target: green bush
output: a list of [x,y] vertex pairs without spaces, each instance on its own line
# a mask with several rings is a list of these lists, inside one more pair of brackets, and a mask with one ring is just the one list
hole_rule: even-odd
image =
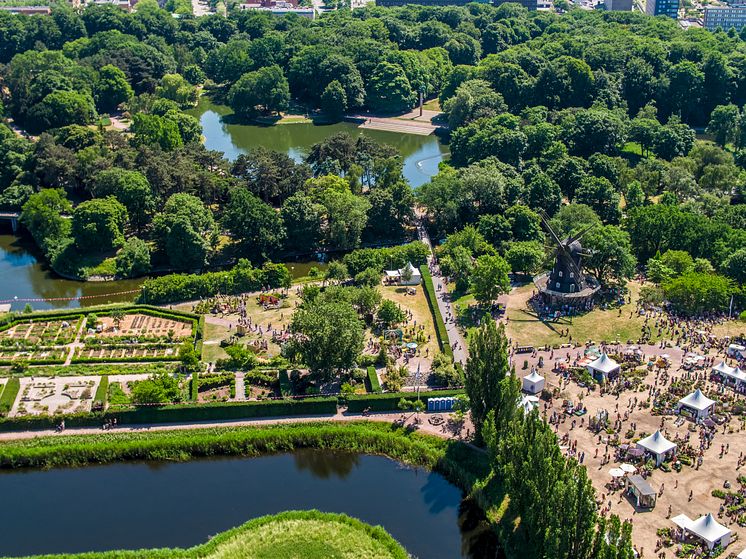
[[423,284],[432,316],[434,321],[437,340],[441,351],[452,360],[454,358],[452,349],[450,344],[446,327],[438,307],[437,298],[432,280],[432,277],[426,265],[422,265],[420,269],[423,280]]
[[[412,392],[392,392],[394,393],[355,395],[351,395],[347,397],[348,407],[348,411],[354,413],[359,413],[369,407],[372,411],[395,411],[401,409],[397,406],[402,398],[411,400],[417,398],[416,393]],[[455,396],[464,394],[464,390],[444,390],[440,391],[420,392],[420,399],[427,403],[428,399],[432,397],[442,397]]]
[[382,391],[376,370],[374,366],[367,366],[367,372],[368,380],[370,387],[370,391],[373,393],[381,393]]
[[280,389],[282,396],[289,396],[292,392],[292,386],[287,369],[281,369],[278,374]]
[[92,410],[101,410],[105,409],[108,395],[109,378],[108,375],[102,375],[98,386],[96,390],[92,406]]
[[157,304],[178,301],[192,300],[211,297],[219,293],[227,295],[255,291],[264,287],[277,288],[290,286],[291,277],[288,269],[282,264],[265,263],[261,268],[255,268],[246,260],[241,260],[234,268],[228,271],[212,272],[200,274],[172,274],[149,279],[144,282],[137,302]]
[[15,401],[20,389],[20,380],[14,377],[8,380],[0,397],[0,416],[4,416],[9,413]]
[[190,383],[190,400],[196,402],[198,399],[198,395],[200,383],[199,373],[198,371],[194,371],[191,376]]

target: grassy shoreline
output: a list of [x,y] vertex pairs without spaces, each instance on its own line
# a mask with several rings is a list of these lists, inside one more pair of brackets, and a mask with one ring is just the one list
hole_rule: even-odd
[[222,532],[207,542],[187,549],[176,548],[131,550],[29,556],[25,559],[185,559],[189,558],[220,559],[268,559],[281,556],[320,559],[333,556],[342,559],[405,559],[409,557],[405,549],[380,526],[372,526],[343,514],[327,513],[312,510],[308,511],[289,511],[253,519],[238,527]]

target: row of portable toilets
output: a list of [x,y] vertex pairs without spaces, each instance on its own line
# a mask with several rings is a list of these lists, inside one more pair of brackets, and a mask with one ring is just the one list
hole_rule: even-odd
[[432,397],[428,398],[427,405],[427,412],[440,411],[452,411],[454,407],[456,401],[456,397]]

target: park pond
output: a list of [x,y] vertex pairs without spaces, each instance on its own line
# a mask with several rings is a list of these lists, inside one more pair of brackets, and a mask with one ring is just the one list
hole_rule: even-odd
[[[31,240],[27,237],[18,237],[8,234],[0,234],[0,304],[11,304],[13,310],[22,310],[28,302],[36,310],[56,309],[81,306],[91,306],[117,302],[132,302],[145,278],[100,282],[88,282],[69,280],[62,278],[49,269]],[[306,277],[313,266],[323,272],[326,264],[317,262],[285,262],[293,278]]]
[[487,527],[480,510],[462,500],[462,492],[437,473],[405,466],[386,457],[303,449],[294,453],[250,458],[218,458],[179,463],[127,463],[43,471],[5,472],[0,475],[0,493],[9,505],[0,512],[0,556],[168,547],[190,547],[254,517],[290,510],[316,509],[327,512],[345,513],[373,525],[381,525],[417,558],[464,558],[485,559],[501,557],[494,534]]
[[[226,158],[232,160],[253,146],[262,146],[286,153],[297,161],[302,160],[312,145],[337,132],[344,131],[354,135],[363,134],[373,139],[396,147],[402,153],[404,176],[414,188],[428,181],[438,170],[438,165],[449,153],[436,136],[422,136],[374,130],[361,130],[351,123],[340,123],[329,125],[318,125],[303,123],[262,126],[234,122],[229,107],[215,104],[206,97],[201,97],[199,105],[190,112],[200,119],[207,148],[225,153]],[[37,310],[101,304],[112,302],[132,301],[144,278],[106,282],[82,282],[61,278],[49,269],[29,238],[12,236],[9,225],[0,232],[0,303],[11,303],[13,310],[22,310],[28,301]],[[313,262],[288,262],[292,277],[304,277],[312,266],[323,267]]]
[[344,122],[327,125],[318,125],[306,122],[268,126],[255,125],[237,122],[229,107],[213,103],[208,97],[202,96],[196,108],[187,112],[200,119],[207,149],[223,152],[226,158],[232,161],[252,147],[261,146],[285,153],[298,162],[304,159],[312,145],[335,133],[346,132],[355,136],[362,134],[378,142],[388,144],[398,149],[402,156],[404,177],[414,189],[425,183],[438,172],[438,165],[448,155],[448,150],[435,135],[426,136],[376,130],[360,129],[355,124]]

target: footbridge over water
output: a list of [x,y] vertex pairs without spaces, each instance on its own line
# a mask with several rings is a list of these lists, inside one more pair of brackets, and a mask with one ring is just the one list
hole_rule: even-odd
[[11,225],[13,233],[17,233],[19,222],[20,217],[20,213],[16,212],[0,212],[0,221],[5,223],[9,222]]

